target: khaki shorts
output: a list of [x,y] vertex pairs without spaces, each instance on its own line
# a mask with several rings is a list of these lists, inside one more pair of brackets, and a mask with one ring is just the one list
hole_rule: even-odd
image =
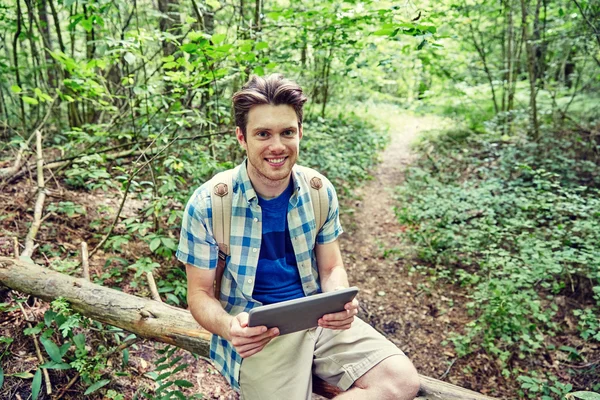
[[329,383],[345,390],[349,389],[355,381],[383,360],[394,355],[404,355],[404,353],[369,325],[356,317],[349,330],[334,330],[318,328],[294,333],[275,338],[260,352],[243,360],[240,371],[240,383],[242,399],[247,400],[279,399],[292,400],[310,400],[312,391],[312,372]]

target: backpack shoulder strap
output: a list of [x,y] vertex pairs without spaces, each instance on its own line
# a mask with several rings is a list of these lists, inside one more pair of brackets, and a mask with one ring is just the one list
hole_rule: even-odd
[[217,174],[209,181],[212,209],[212,226],[215,239],[218,244],[219,250],[215,279],[215,297],[218,301],[220,294],[221,281],[225,267],[226,262],[226,258],[230,253],[230,234],[232,206],[232,187],[233,175],[236,169],[231,169]]
[[329,200],[327,191],[324,187],[323,179],[325,179],[323,175],[311,168],[296,165],[296,168],[303,173],[305,181],[309,184],[310,196],[316,222],[317,232],[320,231],[326,220],[329,212]]

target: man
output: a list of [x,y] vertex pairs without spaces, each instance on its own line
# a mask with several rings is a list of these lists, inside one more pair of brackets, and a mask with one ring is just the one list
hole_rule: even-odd
[[213,333],[211,344],[211,358],[234,388],[240,390],[243,399],[311,399],[311,372],[346,391],[338,398],[413,399],[419,388],[419,378],[412,364],[400,350],[357,317],[358,303],[356,299],[345,305],[345,311],[322,316],[318,328],[278,337],[278,328],[248,327],[248,311],[254,307],[329,291],[349,286],[337,239],[342,232],[335,189],[327,179],[322,180],[330,202],[328,216],[321,229],[317,232],[307,181],[295,167],[302,135],[302,108],[306,99],[300,86],[276,74],[264,78],[254,76],[233,98],[237,140],[247,153],[247,158],[233,175],[230,247],[231,251],[223,277],[219,299],[214,298],[213,285],[218,256],[218,246],[214,237],[210,192],[212,188],[205,184],[195,191],[185,210],[177,258],[186,264],[188,280],[188,301],[191,312],[201,326]]

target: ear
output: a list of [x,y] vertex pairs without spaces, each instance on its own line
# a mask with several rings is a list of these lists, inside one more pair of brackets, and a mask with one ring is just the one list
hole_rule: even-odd
[[303,125],[299,125],[299,140],[301,140],[303,135]]
[[236,126],[236,137],[238,141],[242,148],[247,151],[247,144],[242,131],[240,127],[238,126]]

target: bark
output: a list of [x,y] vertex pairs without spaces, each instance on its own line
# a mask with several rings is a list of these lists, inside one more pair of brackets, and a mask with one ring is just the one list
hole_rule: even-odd
[[210,334],[199,326],[188,311],[180,309],[148,299],[138,297],[88,282],[83,278],[75,278],[23,261],[0,257],[0,282],[11,289],[32,295],[46,301],[52,301],[59,297],[66,298],[74,311],[97,321],[122,328],[141,337],[173,345],[204,356],[208,355]]
[[49,23],[46,2],[48,0],[38,0],[37,5],[38,17],[40,22],[39,27],[40,33],[42,36],[43,42],[45,47],[49,50],[45,52],[46,68],[48,79],[48,83],[50,87],[56,87],[56,75],[54,69],[50,66],[54,65],[54,60],[48,51],[53,51],[52,50],[52,42],[50,34]]
[[[18,58],[18,43],[19,37],[22,31],[22,16],[20,0],[17,0],[17,28],[14,36],[13,45],[13,55],[15,72],[16,82],[19,87],[22,87],[20,75],[19,65]],[[25,129],[26,124],[24,102],[21,96],[19,96],[20,111],[21,123]]]
[[537,106],[536,97],[537,91],[536,87],[535,60],[533,45],[529,39],[527,18],[528,16],[526,0],[520,0],[521,4],[522,18],[522,36],[526,47],[528,74],[529,78],[530,94],[530,136],[536,141],[539,137],[539,126],[537,116]]
[[[173,345],[205,357],[209,354],[209,343],[211,334],[199,326],[189,311],[152,300],[131,295],[119,291],[94,284],[82,278],[71,277],[24,261],[4,257],[0,257],[0,283],[12,289],[49,301],[62,297],[69,302],[74,311],[92,319],[121,328],[144,338]],[[420,376],[421,388],[418,399],[425,400],[493,400],[493,398],[425,376]],[[315,379],[312,391],[330,399],[336,394],[340,393],[339,389],[325,383],[319,379]]]
[[[176,21],[172,16],[176,15],[178,18],[180,13],[176,12],[178,6],[178,0],[158,0],[159,11],[167,17],[163,17],[160,19],[159,26],[161,32],[167,32],[171,34],[177,35],[180,33],[178,28],[175,28]],[[173,54],[175,52],[176,48],[171,40],[163,40],[162,45],[163,51],[163,55],[166,57]]]
[[262,28],[261,23],[262,4],[262,0],[255,0],[255,5],[254,24],[254,28],[255,32],[260,32]]
[[43,169],[42,135],[39,130],[35,132],[36,136],[37,164],[37,175],[38,189],[37,187],[38,195],[35,203],[34,212],[34,219],[32,223],[25,242],[25,248],[22,255],[26,257],[31,257],[34,250],[34,240],[41,225],[43,209],[46,195],[45,184]]
[[62,53],[65,53],[66,50],[62,36],[62,32],[60,26],[60,20],[59,20],[55,5],[53,0],[48,0],[53,18],[59,46]]

